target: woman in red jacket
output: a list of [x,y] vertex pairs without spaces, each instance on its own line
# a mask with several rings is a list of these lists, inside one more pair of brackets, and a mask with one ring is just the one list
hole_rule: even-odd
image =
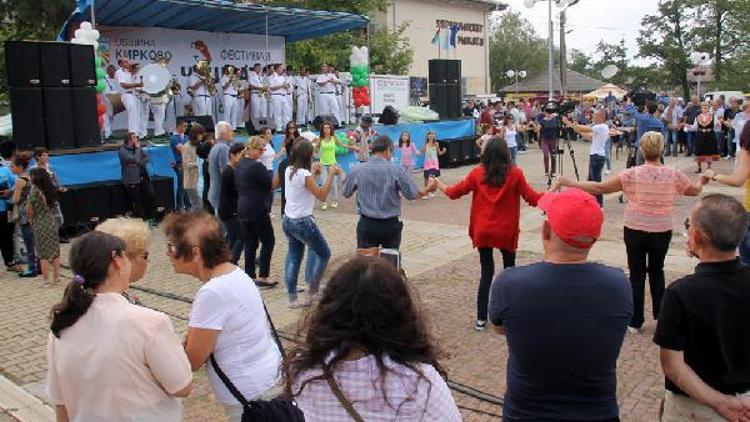
[[451,199],[456,199],[473,192],[470,215],[469,234],[475,247],[479,249],[481,274],[477,298],[477,318],[475,329],[480,332],[486,328],[489,292],[495,270],[493,255],[493,248],[500,249],[503,257],[504,269],[515,266],[515,254],[518,245],[520,212],[520,197],[532,206],[536,206],[542,194],[535,191],[528,184],[521,169],[513,164],[507,144],[502,138],[495,137],[487,141],[481,160],[481,164],[473,169],[462,181],[449,188],[438,180],[438,188]]

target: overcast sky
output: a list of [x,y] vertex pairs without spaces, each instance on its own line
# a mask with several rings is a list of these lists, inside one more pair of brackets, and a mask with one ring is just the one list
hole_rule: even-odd
[[[575,48],[590,54],[595,52],[597,43],[602,39],[610,43],[617,42],[624,38],[631,57],[637,54],[637,38],[641,20],[646,14],[654,14],[657,10],[659,0],[580,0],[577,4],[567,9],[567,26],[572,32],[567,35],[566,41],[569,50]],[[504,0],[509,6],[510,10],[521,12],[522,16],[532,23],[538,34],[546,39],[548,32],[548,10],[547,1],[540,1],[532,8],[525,7],[522,0]],[[553,20],[555,24],[555,45],[559,45],[559,13],[562,9],[553,4]]]

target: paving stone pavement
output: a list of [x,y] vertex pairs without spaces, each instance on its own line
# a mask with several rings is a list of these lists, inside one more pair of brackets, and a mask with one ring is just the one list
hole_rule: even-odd
[[[476,333],[473,329],[474,304],[479,274],[478,256],[472,248],[467,233],[469,198],[451,201],[440,195],[428,200],[403,203],[404,230],[402,251],[404,266],[422,302],[436,339],[447,354],[443,362],[450,379],[502,398],[505,388],[505,361],[508,353],[505,339],[489,332]],[[19,279],[13,274],[0,271],[0,373],[42,399],[46,365],[45,351],[50,307],[62,297],[64,286],[44,286],[39,279]],[[657,349],[650,341],[656,324],[648,318],[642,335],[627,335],[618,364],[618,397],[623,421],[655,420],[663,389]],[[165,255],[166,245],[161,231],[153,230],[150,252],[151,259],[145,279],[136,286],[145,289],[136,291],[143,303],[171,315],[176,331],[181,335],[185,332],[190,302],[200,285],[196,280],[173,273]],[[352,256],[355,248],[355,228],[354,200],[344,200],[339,209],[317,213],[318,223],[333,252],[331,269]],[[276,247],[272,264],[271,278],[280,282],[280,287],[262,291],[270,312],[282,334],[292,338],[303,311],[288,309],[282,283],[286,243],[277,218],[274,222],[276,233]],[[592,252],[592,259],[625,268],[626,259],[622,237],[622,206],[614,194],[605,199],[606,224],[603,236]],[[222,410],[212,397],[203,369],[195,377],[195,391],[185,402],[185,421],[224,421]],[[666,266],[668,282],[690,272],[696,262],[685,255],[680,225],[694,201],[690,199],[680,199],[675,212],[675,233]],[[543,218],[539,210],[523,205],[518,264],[541,260],[540,226]],[[453,393],[466,421],[497,420],[503,409],[458,392]],[[541,154],[535,147],[529,153],[519,156],[519,163],[534,187],[540,190],[547,188],[541,165]],[[585,177],[588,163],[585,145],[575,143],[580,174]],[[444,170],[443,180],[452,184],[467,173],[470,167]],[[694,167],[689,158],[668,159],[668,163],[691,173]],[[707,191],[741,195],[739,190],[709,185]],[[730,172],[731,163],[717,163],[718,172]],[[622,170],[625,160],[613,161],[613,171]],[[67,262],[68,245],[63,245],[63,263]],[[567,157],[566,174],[573,173]],[[650,310],[647,297],[647,315]]]

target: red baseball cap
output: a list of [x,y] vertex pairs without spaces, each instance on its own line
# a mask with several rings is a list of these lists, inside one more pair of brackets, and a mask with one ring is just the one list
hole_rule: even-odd
[[559,238],[569,245],[577,248],[588,249],[592,246],[600,236],[604,218],[603,212],[595,197],[577,188],[571,188],[559,193],[545,193],[538,202],[538,207],[545,212],[552,230]]

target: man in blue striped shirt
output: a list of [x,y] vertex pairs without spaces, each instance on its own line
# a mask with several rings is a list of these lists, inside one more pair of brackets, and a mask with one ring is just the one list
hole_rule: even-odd
[[400,166],[392,162],[393,143],[387,135],[379,136],[372,144],[370,159],[366,162],[356,166],[346,178],[344,184],[343,195],[348,198],[357,192],[357,205],[360,218],[357,227],[357,240],[358,248],[363,249],[377,247],[396,249],[400,247],[403,223],[399,221],[401,202],[401,196],[409,200],[419,199],[435,191],[437,186],[434,180],[431,180],[426,188],[420,190],[409,174]]

